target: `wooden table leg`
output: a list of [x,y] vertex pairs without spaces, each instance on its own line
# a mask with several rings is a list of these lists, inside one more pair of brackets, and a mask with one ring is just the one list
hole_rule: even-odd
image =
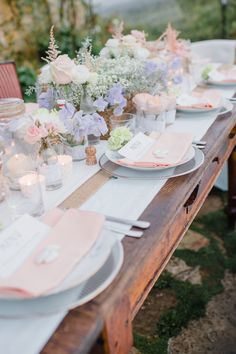
[[229,158],[228,163],[228,204],[226,210],[227,216],[228,214],[228,224],[229,228],[233,229],[235,228],[236,216],[236,147],[235,147]]
[[105,353],[110,354],[128,354],[132,346],[133,341],[131,316],[130,307],[128,298],[124,298],[120,304],[110,318],[108,317],[106,320],[105,326],[103,334]]

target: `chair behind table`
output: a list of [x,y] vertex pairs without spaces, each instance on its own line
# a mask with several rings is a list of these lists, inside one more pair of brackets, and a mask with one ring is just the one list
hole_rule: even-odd
[[12,61],[8,61],[10,62],[6,62],[0,63],[0,99],[3,98],[9,98],[13,97],[23,99],[21,88],[18,77],[15,63]]

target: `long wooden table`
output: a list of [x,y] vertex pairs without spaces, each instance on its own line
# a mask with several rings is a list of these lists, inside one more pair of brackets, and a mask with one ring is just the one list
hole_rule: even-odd
[[208,142],[204,151],[205,157],[205,163],[196,171],[188,175],[169,180],[144,211],[141,218],[151,222],[151,226],[140,240],[124,237],[123,243],[125,257],[123,266],[119,274],[110,287],[92,301],[74,310],[70,311],[42,351],[43,354],[76,354],[95,353],[128,354],[133,342],[132,331],[132,321],[187,230],[208,195],[223,167],[225,161],[229,160],[229,188],[227,212],[230,227],[235,227],[236,216],[236,108],[234,111],[218,117],[203,138]]

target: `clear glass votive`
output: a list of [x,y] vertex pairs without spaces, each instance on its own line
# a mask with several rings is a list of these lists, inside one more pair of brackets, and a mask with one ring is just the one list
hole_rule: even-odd
[[113,114],[110,118],[110,122],[111,130],[113,130],[119,127],[125,127],[129,128],[132,133],[135,134],[136,130],[136,117],[134,114],[128,113],[124,113],[118,116],[114,115]]
[[58,156],[54,150],[55,149],[49,148],[48,148],[41,153],[41,163],[39,167],[39,172],[45,177],[46,189],[47,190],[55,190],[61,188],[63,184],[62,171],[61,167],[58,160]]
[[161,133],[162,133],[165,131],[166,127],[166,112],[164,111],[157,114],[150,114],[143,111],[139,113],[140,119],[139,117],[140,126],[141,130],[146,133],[152,133],[150,132],[155,131]]
[[9,189],[9,180],[7,177],[6,180],[8,181],[7,185],[6,196],[6,202],[12,219],[14,220],[26,213],[35,216],[39,216],[43,214],[44,210],[44,202],[45,184],[45,180],[44,176],[40,175],[35,171],[25,171],[19,178],[20,191]]

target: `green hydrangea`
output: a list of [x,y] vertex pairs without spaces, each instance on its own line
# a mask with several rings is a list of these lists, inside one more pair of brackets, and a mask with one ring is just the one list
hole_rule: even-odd
[[202,76],[201,74],[203,80],[208,80],[209,76],[209,74],[212,70],[213,69],[212,64],[211,66],[210,64],[206,66],[202,72]]
[[111,132],[110,137],[108,140],[108,146],[110,150],[115,151],[119,150],[121,148],[131,140],[133,136],[133,134],[128,127],[118,127]]

